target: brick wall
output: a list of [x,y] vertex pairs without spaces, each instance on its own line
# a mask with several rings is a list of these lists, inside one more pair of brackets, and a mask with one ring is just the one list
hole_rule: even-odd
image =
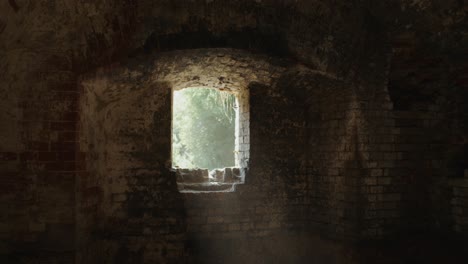
[[[462,70],[466,68],[466,64],[460,61],[452,61],[447,58],[447,54],[421,48],[422,40],[418,40],[414,33],[410,31],[395,38],[388,90],[394,105],[392,113],[395,130],[395,143],[394,147],[397,157],[394,169],[389,172],[394,174],[394,182],[398,183],[402,196],[401,214],[406,224],[400,223],[404,230],[419,230],[414,232],[426,232],[430,230],[434,232],[451,233],[457,225],[457,213],[461,212],[453,202],[457,193],[454,189],[458,182],[457,178],[461,178],[459,182],[463,183],[463,172],[466,167],[466,121],[466,105],[461,100],[466,94],[466,84],[462,81],[463,77]],[[467,233],[460,230],[455,231],[463,236]]]
[[[97,215],[81,210],[82,219],[98,218],[85,226],[80,251],[83,260],[94,258],[98,253],[87,248],[104,249],[108,251],[102,258],[127,254],[132,258],[150,258],[148,254],[157,246],[160,258],[177,259],[189,252],[201,256],[236,259],[225,251],[213,252],[206,248],[198,249],[197,245],[220,239],[225,243],[244,245],[236,249],[240,253],[246,251],[249,238],[267,242],[270,237],[291,237],[299,233],[325,233],[326,237],[359,238],[360,208],[364,193],[360,190],[363,170],[355,133],[360,124],[359,115],[360,108],[341,80],[295,66],[286,74],[277,62],[261,63],[267,59],[232,50],[197,50],[189,52],[174,52],[158,56],[150,66],[141,68],[128,78],[121,78],[129,69],[125,67],[102,70],[83,79],[84,95],[81,105],[81,151],[88,152],[87,166],[91,180],[79,186],[84,194],[88,190],[94,190],[90,204],[85,198],[80,201],[80,208],[97,207]],[[175,176],[169,172],[170,142],[170,100],[167,99],[174,84],[182,88],[184,78],[191,85],[211,85],[234,89],[245,83],[249,96],[249,129],[250,160],[244,185],[237,185],[235,193],[186,193],[181,195],[174,189]],[[304,258],[310,253],[298,244],[288,245],[279,243],[284,247],[299,250]],[[228,75],[226,86],[209,80],[219,80],[217,74]],[[194,78],[205,65],[214,69],[205,72],[204,78]],[[178,63],[184,65],[197,63],[197,69],[178,68]],[[180,69],[180,72],[168,71],[166,75],[160,72],[163,67]],[[153,224],[149,217],[161,216],[160,221]],[[382,176],[375,174],[384,170],[372,169],[372,177]],[[138,237],[136,241],[124,246],[123,241],[134,241],[129,238]],[[298,77],[294,69],[307,72]],[[313,238],[314,243],[324,243],[321,238]],[[329,250],[336,252],[342,249],[336,246]],[[254,246],[262,251],[260,242]],[[152,66],[157,70],[151,76]],[[149,75],[143,78],[139,71]],[[223,72],[216,72],[216,68],[222,68]],[[255,257],[266,256],[264,252]],[[281,253],[290,258],[291,254]]]
[[468,175],[467,170],[465,170],[464,178],[453,179],[450,184],[452,188],[453,192],[453,197],[451,200],[452,210],[452,214],[454,218],[454,225],[453,227],[455,231],[466,235],[468,228]]
[[[334,15],[335,3],[328,5],[305,2],[297,6],[282,4],[277,8],[275,3],[216,1],[200,1],[177,3],[173,6],[162,1],[140,2],[130,1],[118,2],[104,0],[90,3],[85,1],[35,2],[7,1],[0,3],[0,53],[1,91],[0,136],[2,205],[3,213],[0,219],[1,257],[28,256],[29,261],[59,262],[62,255],[69,262],[73,261],[75,222],[79,225],[76,230],[87,230],[78,233],[80,237],[95,234],[105,236],[100,227],[107,224],[102,217],[104,212],[112,211],[106,206],[113,201],[117,204],[129,198],[122,194],[126,190],[108,191],[119,188],[121,179],[115,180],[116,172],[128,157],[122,153],[120,146],[113,148],[106,143],[99,142],[92,151],[82,147],[83,144],[94,143],[76,131],[90,128],[83,125],[95,127],[96,137],[107,138],[108,134],[100,134],[100,125],[110,125],[104,121],[92,119],[83,106],[77,103],[79,97],[97,101],[98,108],[106,108],[99,99],[89,97],[76,83],[77,76],[94,71],[96,66],[115,67],[117,61],[125,61],[127,57],[148,52],[201,47],[232,47],[276,54],[295,54],[323,70],[328,67],[333,70],[346,67],[350,63],[345,59],[343,64],[336,63],[339,54],[330,47],[330,40],[322,44],[322,36],[329,35],[330,25],[342,32],[334,39],[350,39],[351,30],[360,23],[341,23],[343,18]],[[116,125],[145,126],[136,122],[126,123],[125,110],[121,110],[122,117]],[[108,159],[118,160],[116,168],[101,165]],[[112,131],[127,139],[131,141],[130,131]],[[284,8],[291,10],[293,23],[283,15]],[[343,13],[350,17],[358,10],[353,8]],[[132,76],[133,68],[117,77]],[[332,20],[326,25],[312,21],[325,21],[326,16]],[[320,51],[310,47],[311,43],[320,44]],[[82,249],[84,239],[79,238],[77,248]],[[108,187],[109,177],[117,187]],[[86,119],[88,123],[77,123],[78,118]],[[134,175],[132,170],[117,175]],[[287,38],[302,45],[288,44]],[[274,32],[277,27],[283,28],[286,32]],[[48,255],[48,250],[56,247],[55,253]],[[134,169],[140,165],[133,157]],[[304,34],[304,28],[310,29],[311,33]],[[133,102],[132,107],[138,108],[138,103]],[[311,12],[301,13],[308,8]],[[266,69],[262,74],[272,72]],[[86,169],[82,166],[86,159]]]
[[18,73],[20,80],[10,77],[2,78],[2,87],[11,87],[4,91],[10,94],[3,106],[8,107],[2,119],[2,145],[0,152],[2,194],[0,200],[2,205],[0,255],[6,257],[5,263],[26,262],[35,260],[48,261],[61,261],[65,263],[71,263],[74,257],[75,199],[75,173],[82,169],[82,153],[76,152],[78,111],[77,107],[78,95],[76,91],[76,74],[72,72],[70,63],[65,52],[48,50],[42,52],[22,50],[7,56],[17,56],[18,64],[25,63],[29,66]]
[[[177,262],[192,254],[215,253],[217,238],[232,235],[240,239],[226,239],[220,244],[238,247],[238,252],[248,255],[253,248],[252,260],[265,256],[272,260],[339,262],[334,256],[348,256],[338,244],[322,238],[383,238],[399,229],[428,229],[465,235],[464,218],[463,178],[451,180],[452,170],[460,169],[450,163],[466,143],[466,63],[463,56],[466,52],[465,15],[463,1],[449,1],[442,4],[429,1],[356,2],[342,1],[188,1],[168,4],[164,1],[16,1],[0,2],[0,207],[0,263],[30,263]],[[173,175],[166,168],[170,150],[168,93],[158,93],[185,85],[207,85],[217,87],[250,87],[251,112],[250,121],[250,169],[246,185],[240,186],[236,193],[192,197],[178,193]],[[289,62],[235,52],[211,54],[201,68],[197,66],[204,55],[189,56],[162,51],[230,47],[291,58]],[[190,208],[199,208],[206,227],[197,224],[192,210],[185,211],[185,204]],[[231,80],[222,81],[218,78],[223,71],[234,73]],[[168,63],[152,64],[152,52]],[[206,248],[197,249],[202,236],[208,236]],[[240,214],[231,218],[228,207],[239,208]],[[249,223],[245,230],[235,231],[241,221]],[[386,36],[396,35],[396,43],[388,43]],[[226,246],[217,257],[229,254]],[[387,69],[389,56],[394,66]],[[322,87],[335,87],[330,92]]]
[[[380,238],[416,226],[432,226],[431,211],[440,201],[419,206],[418,201],[435,198],[425,195],[426,190],[438,190],[435,184],[419,189],[421,182],[410,175],[422,175],[427,161],[437,163],[437,156],[419,154],[434,147],[432,137],[421,138],[435,120],[433,112],[421,115],[413,111],[395,111],[385,85],[377,81],[378,88],[370,94],[349,81],[299,66],[282,67],[286,62],[226,49],[172,52],[154,58],[137,59],[142,67],[121,67],[101,70],[82,79],[84,90],[81,148],[92,158],[87,162],[93,184],[85,188],[98,191],[91,205],[97,207],[97,220],[88,225],[90,236],[83,239],[82,260],[95,258],[96,251],[88,252],[86,248],[104,248],[109,252],[101,258],[124,255],[130,260],[142,258],[178,259],[188,255],[199,259],[225,259],[234,261],[252,246],[260,253],[248,256],[253,260],[265,256],[261,248],[267,240],[293,237],[298,234],[323,234],[323,238],[313,238],[310,243],[326,243],[323,239],[355,240]],[[171,89],[195,85],[210,86],[236,91],[245,85],[249,95],[249,122],[243,121],[250,129],[250,158],[245,185],[237,185],[234,193],[178,193],[172,185],[176,177],[168,171],[170,152],[170,99],[154,100],[150,98],[168,98]],[[301,252],[299,259],[311,255],[297,244],[285,245],[278,242],[277,246]],[[238,245],[235,250],[224,249],[213,251],[213,244]],[[328,252],[340,252],[340,245],[334,245]],[[171,205],[157,205],[159,201],[172,201]],[[162,216],[153,223],[149,217]],[[291,254],[281,253],[283,258],[291,258]],[[195,78],[204,68],[202,78]],[[83,213],[85,219],[94,214]]]
[[237,130],[235,145],[236,143],[235,155],[237,166],[243,168],[247,168],[249,163],[250,155],[250,114],[249,93],[248,89],[242,89],[236,94],[239,109],[238,114],[238,120],[236,120],[236,132]]
[[[241,96],[248,100],[247,93],[240,88],[253,80],[269,84],[278,67],[271,64],[262,64],[264,58],[237,51],[221,50],[200,50],[170,53],[156,57],[146,57],[148,67],[137,70],[124,67],[113,69],[104,69],[93,75],[87,76],[81,81],[84,95],[81,104],[81,151],[87,153],[87,167],[89,179],[81,181],[79,192],[83,194],[79,202],[80,230],[85,230],[79,239],[80,262],[90,259],[114,257],[129,252],[128,261],[133,260],[135,254],[142,258],[180,259],[184,255],[185,228],[189,229],[194,227],[185,224],[185,211],[181,194],[176,190],[175,175],[170,171],[171,125],[171,102],[170,97],[172,89],[199,85],[241,91]],[[248,150],[249,130],[249,101],[242,105],[242,141],[240,145],[242,150]],[[132,76],[122,79],[123,72],[134,71]],[[136,241],[124,245],[122,241],[131,241],[130,237],[139,237]],[[103,254],[93,250],[102,251],[104,247],[108,253]],[[160,69],[177,69],[180,71],[164,71]],[[192,63],[193,67],[184,67]],[[89,190],[90,196],[84,196]],[[188,80],[184,84],[181,80]]]

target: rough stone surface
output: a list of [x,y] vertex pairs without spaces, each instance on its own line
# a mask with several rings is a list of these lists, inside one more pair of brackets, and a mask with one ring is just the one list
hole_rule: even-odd
[[[466,1],[402,0],[387,1],[277,0],[241,0],[143,1],[78,0],[50,1],[8,0],[0,4],[0,263],[409,263],[465,263],[468,232],[467,164],[468,18]],[[181,193],[177,188],[175,175],[169,170],[171,90],[191,85],[201,85],[237,91],[250,103],[245,108],[240,146],[247,170],[244,184],[235,186],[235,192]]]

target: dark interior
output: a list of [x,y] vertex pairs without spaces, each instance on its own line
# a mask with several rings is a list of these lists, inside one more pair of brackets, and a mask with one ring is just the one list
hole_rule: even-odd
[[[312,263],[327,264],[468,263],[468,2],[461,0],[404,0],[382,1],[360,0],[339,1],[327,0],[151,0],[62,0],[10,0],[0,2],[0,237],[0,263],[136,263]],[[171,168],[171,94],[173,90],[198,86],[238,92],[243,100],[239,154],[242,158],[243,177],[230,190],[215,188],[186,192],[179,190],[176,173]]]

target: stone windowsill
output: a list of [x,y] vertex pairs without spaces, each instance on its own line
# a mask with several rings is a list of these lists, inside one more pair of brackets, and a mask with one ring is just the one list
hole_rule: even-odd
[[210,182],[208,183],[178,183],[178,188],[181,193],[196,193],[217,192],[234,192],[235,190],[235,186],[238,184],[243,184],[241,183],[226,183]]
[[195,193],[200,192],[231,192],[235,191],[235,186],[244,182],[245,169],[234,167],[227,167],[227,168],[211,170],[205,169],[186,169],[174,168],[173,170],[176,175],[178,188],[180,192],[191,192]]

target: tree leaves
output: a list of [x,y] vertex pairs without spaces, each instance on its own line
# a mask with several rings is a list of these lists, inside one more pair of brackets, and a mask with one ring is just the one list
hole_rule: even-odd
[[230,93],[207,88],[187,88],[182,90],[174,92],[173,109],[173,147],[172,156],[173,166],[184,168],[203,168],[212,169],[217,168],[230,167],[235,165],[234,155],[236,110],[237,108],[236,99],[234,95]]

